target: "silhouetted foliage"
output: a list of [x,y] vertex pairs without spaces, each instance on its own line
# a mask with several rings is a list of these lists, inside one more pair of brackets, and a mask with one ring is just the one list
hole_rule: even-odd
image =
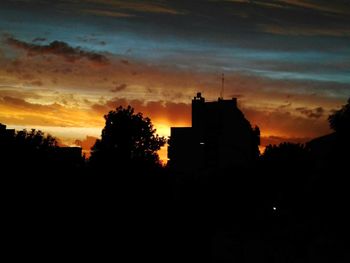
[[8,168],[15,172],[24,169],[29,173],[34,172],[38,175],[44,175],[49,171],[53,172],[66,171],[72,171],[82,167],[84,163],[84,161],[81,155],[81,148],[77,147],[59,147],[58,142],[54,137],[39,130],[32,129],[28,131],[26,129],[18,131],[11,129],[6,129],[6,125],[0,125],[0,164],[7,169]]
[[17,158],[26,154],[27,154],[26,158],[30,159],[36,154],[44,154],[49,150],[57,147],[57,140],[50,135],[45,135],[42,131],[33,129],[29,131],[25,129],[20,131],[11,130],[7,130],[5,125],[1,127],[3,127],[0,133],[0,149],[2,153],[6,156],[6,154],[16,154]]
[[30,132],[25,129],[21,131],[18,131],[15,135],[15,140],[16,146],[22,147],[29,150],[33,150],[40,151],[47,150],[51,148],[57,147],[57,140],[53,137],[50,135],[45,135],[42,131],[33,129],[32,128]]
[[269,145],[266,147],[262,157],[263,160],[277,162],[294,162],[307,161],[309,157],[309,152],[307,148],[302,144],[298,144],[285,142],[278,145]]
[[257,159],[259,156],[260,155],[259,146],[261,142],[260,135],[261,135],[260,128],[257,126],[255,126],[253,130],[253,143],[254,141],[252,148],[253,146],[253,151],[255,154],[254,159]]
[[330,127],[336,132],[311,140],[308,144],[309,149],[310,148],[314,161],[320,171],[325,169],[332,170],[332,172],[338,172],[342,170],[347,169],[350,158],[350,97],[347,104],[342,106],[342,108],[336,111],[328,117]]
[[329,116],[328,120],[331,128],[337,132],[350,134],[350,99],[349,97],[347,104],[343,105],[341,109],[336,111],[332,114]]
[[124,168],[131,165],[154,166],[159,165],[159,157],[157,152],[166,142],[165,138],[159,137],[156,133],[156,129],[154,129],[150,119],[143,117],[142,113],[134,113],[134,109],[130,106],[126,107],[128,108],[118,107],[115,111],[111,111],[106,115],[104,117],[106,121],[104,129],[102,131],[102,138],[96,141],[96,142],[92,149],[90,160],[93,166],[94,165],[105,167],[116,166],[114,167]]

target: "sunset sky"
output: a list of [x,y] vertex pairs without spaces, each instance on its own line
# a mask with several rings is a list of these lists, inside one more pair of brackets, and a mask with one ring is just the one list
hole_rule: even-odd
[[345,103],[350,95],[350,0],[270,0],[266,1],[240,0],[196,0],[130,1],[108,0],[0,0],[0,122],[14,128],[37,128],[56,136],[65,144],[73,145],[78,138],[87,145],[94,139],[86,136],[98,137],[104,125],[103,115],[118,106],[129,104],[152,119],[159,134],[169,136],[171,126],[190,126],[191,99],[199,90],[207,100],[216,100],[220,94],[221,84],[221,73],[225,74],[225,98],[237,97],[240,108],[253,125],[257,125],[261,128],[263,145],[285,141],[303,142],[311,138],[329,133],[327,118],[330,113]]

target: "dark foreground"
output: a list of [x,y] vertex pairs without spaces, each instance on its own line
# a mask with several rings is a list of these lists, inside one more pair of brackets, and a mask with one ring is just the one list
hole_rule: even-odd
[[254,166],[218,173],[180,176],[163,169],[151,172],[131,171],[92,170],[87,168],[69,170],[58,167],[34,174],[27,172],[4,171],[2,187],[4,207],[3,225],[6,248],[12,258],[75,260],[88,259],[102,261],[108,259],[123,262],[317,262],[350,262],[349,247],[345,245],[348,238],[349,185],[346,179],[348,175],[342,168],[336,169],[310,170],[306,168],[278,166],[273,168],[258,164]]

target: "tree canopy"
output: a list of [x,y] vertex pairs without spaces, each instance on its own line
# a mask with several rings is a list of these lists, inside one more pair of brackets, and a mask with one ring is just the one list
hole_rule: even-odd
[[269,145],[266,147],[262,157],[263,160],[277,162],[290,162],[303,161],[307,160],[309,153],[307,148],[302,144],[298,144],[286,142],[285,142],[278,145]]
[[[58,143],[56,139],[50,135],[45,135],[45,133],[39,130],[32,129],[29,131],[25,129],[19,131],[11,130],[10,129],[8,133],[4,128],[0,135],[0,143],[2,150],[10,151],[8,150],[17,151],[33,151],[37,152],[46,150],[57,147]],[[5,127],[7,126],[2,125]]]
[[124,108],[120,106],[115,110],[111,111],[106,115],[104,117],[106,122],[102,134],[101,139],[97,140],[92,149],[90,160],[93,165],[100,165],[104,167],[114,165],[121,167],[125,167],[133,165],[146,166],[144,165],[150,166],[159,164],[159,158],[157,151],[165,144],[166,140],[164,137],[160,137],[156,132],[150,119],[146,117],[143,117],[142,113],[135,113],[133,108],[130,106]]
[[45,150],[56,147],[58,143],[56,139],[50,135],[45,135],[42,131],[33,129],[30,130],[32,131],[28,131],[25,129],[21,131],[16,132],[15,139],[16,145],[17,145],[26,149],[35,150]]
[[341,133],[350,133],[350,98],[349,98],[346,105],[343,105],[341,109],[336,111],[332,114],[329,116],[328,120],[331,128],[335,131]]
[[56,139],[50,135],[45,135],[42,131],[33,129],[29,130],[24,129],[16,132],[14,129],[7,130],[5,125],[0,124],[1,128],[0,133],[0,162],[3,167],[10,168],[15,171],[17,171],[23,168],[30,169],[35,167],[35,171],[44,170],[44,167],[54,166],[55,157],[56,157],[55,153],[58,148]]

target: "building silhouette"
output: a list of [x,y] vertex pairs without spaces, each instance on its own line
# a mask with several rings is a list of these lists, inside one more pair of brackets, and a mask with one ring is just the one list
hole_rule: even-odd
[[15,129],[7,129],[7,126],[1,123],[0,124],[0,142],[3,143],[8,143],[15,134]]
[[0,162],[4,162],[5,164],[5,160],[8,159],[12,152],[10,151],[9,150],[14,147],[13,146],[15,141],[15,129],[7,129],[7,126],[1,123],[0,124]]
[[258,127],[252,128],[249,122],[237,106],[237,99],[225,100],[221,98],[213,102],[206,102],[204,97],[201,96],[201,93],[197,93],[197,96],[192,99],[192,127],[171,127],[171,134],[168,149],[169,167],[175,171],[182,173],[190,173],[220,171],[247,164],[257,158],[259,154],[260,132]]

